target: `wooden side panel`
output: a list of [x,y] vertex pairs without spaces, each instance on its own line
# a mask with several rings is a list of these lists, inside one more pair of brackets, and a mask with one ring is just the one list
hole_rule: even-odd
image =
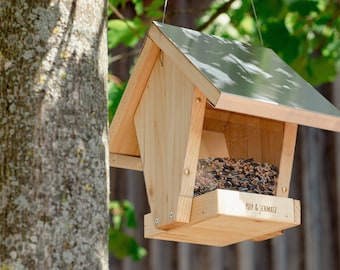
[[296,141],[298,125],[293,123],[285,123],[283,142],[280,162],[279,169],[279,173],[277,187],[276,196],[284,197],[288,197],[289,193],[291,177],[295,150]]
[[253,158],[259,162],[269,162],[279,168],[280,162],[284,128],[284,123],[268,119],[241,114],[233,113],[229,117],[225,129],[225,135],[230,156],[237,158]]
[[[239,158],[253,158],[259,162],[268,162],[278,167],[279,169],[280,163],[285,123],[283,122],[232,112],[214,109],[209,105],[206,110],[204,122],[204,130],[212,131],[225,134],[226,146],[230,157]],[[221,151],[216,151],[216,157],[220,152]]]
[[[203,121],[205,101],[203,96],[199,97],[202,101],[197,103],[194,93],[194,85],[185,77],[172,60],[163,54],[161,58],[157,60],[138,108],[135,115],[135,122],[143,166],[147,192],[151,210],[159,228],[168,228],[176,225],[180,222],[189,222],[194,184],[202,126],[193,126]],[[195,106],[204,110],[199,114],[191,113]],[[187,153],[196,149],[197,153]]]
[[124,154],[132,156],[139,156],[139,151],[135,129],[133,119],[135,112],[154,64],[159,54],[160,50],[156,44],[151,39],[147,38],[140,56],[136,65],[135,66],[132,74],[118,108],[110,126],[109,133],[110,142],[109,149],[111,153],[115,153]]
[[224,133],[213,131],[207,130],[203,130],[199,156],[200,158],[217,157],[230,157],[227,147],[225,138]]
[[223,133],[225,132],[226,124],[228,120],[232,113],[232,112],[216,109],[211,106],[207,103],[206,110],[204,120],[204,130],[208,130]]

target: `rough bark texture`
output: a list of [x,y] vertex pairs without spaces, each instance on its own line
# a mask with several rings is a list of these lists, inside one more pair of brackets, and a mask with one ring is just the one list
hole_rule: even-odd
[[50,1],[45,0],[29,1],[20,0],[6,1],[0,0],[0,204],[0,269],[107,269],[108,185],[107,112],[106,74],[107,70],[106,30],[106,0]]

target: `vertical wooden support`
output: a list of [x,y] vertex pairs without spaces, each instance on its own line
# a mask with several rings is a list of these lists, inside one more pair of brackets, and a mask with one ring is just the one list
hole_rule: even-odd
[[203,124],[204,114],[205,110],[206,98],[199,89],[195,88],[194,91],[194,95],[192,101],[192,106],[191,117],[188,137],[183,171],[184,174],[181,181],[181,186],[180,195],[178,200],[177,211],[177,219],[186,223],[190,221],[190,218],[192,203],[198,160],[202,135]]
[[294,156],[296,141],[297,132],[298,126],[297,124],[291,123],[286,122],[285,124],[281,155],[280,161],[278,182],[277,185],[276,196],[283,197],[288,197],[292,171]]
[[155,224],[158,228],[167,229],[189,221],[192,202],[194,184],[200,144],[206,99],[194,86],[167,56],[163,55],[156,62],[148,81],[146,88],[135,115],[135,123],[146,185],[149,203]]

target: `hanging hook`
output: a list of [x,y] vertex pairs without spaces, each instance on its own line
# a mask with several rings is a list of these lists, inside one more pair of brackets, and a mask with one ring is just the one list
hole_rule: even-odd
[[168,0],[165,0],[163,12],[162,23],[164,23],[165,19],[166,10],[167,8]]
[[251,0],[252,7],[256,23],[256,25],[259,36],[262,47],[264,47],[263,42],[261,31],[260,26],[258,21],[256,12],[255,5],[253,0]]

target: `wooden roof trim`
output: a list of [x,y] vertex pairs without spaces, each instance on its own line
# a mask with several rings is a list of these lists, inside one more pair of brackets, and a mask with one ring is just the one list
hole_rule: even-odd
[[269,103],[257,100],[235,95],[223,93],[214,108],[225,110],[242,113],[248,114],[260,117],[268,118],[280,121],[294,123],[298,124],[327,130],[340,132],[340,118],[332,115],[324,114],[306,110],[293,108],[288,106],[281,105]]

